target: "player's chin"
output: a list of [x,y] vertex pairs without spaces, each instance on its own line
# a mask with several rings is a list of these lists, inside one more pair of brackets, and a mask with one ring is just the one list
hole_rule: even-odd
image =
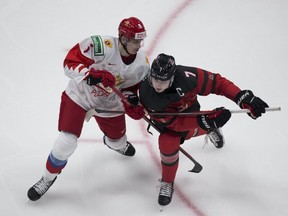
[[161,93],[165,90],[162,89],[159,89],[155,88],[155,90],[157,93]]
[[138,49],[134,50],[133,50],[131,54],[138,54],[136,53],[140,50]]

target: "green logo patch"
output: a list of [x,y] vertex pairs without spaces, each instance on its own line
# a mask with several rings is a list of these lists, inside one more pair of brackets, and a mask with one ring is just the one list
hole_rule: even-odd
[[93,40],[94,50],[94,55],[97,56],[103,56],[104,54],[104,48],[102,38],[98,35],[94,36],[91,36],[92,42]]

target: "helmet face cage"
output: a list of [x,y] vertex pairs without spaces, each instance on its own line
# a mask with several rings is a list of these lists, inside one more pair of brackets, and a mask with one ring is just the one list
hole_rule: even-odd
[[149,76],[155,79],[163,81],[170,80],[173,78],[176,70],[176,66],[174,57],[164,54],[159,54],[152,64]]
[[146,30],[143,24],[138,18],[134,17],[130,17],[130,18],[123,19],[120,24],[118,29],[119,37],[120,37],[123,35],[130,39],[141,40],[143,40],[146,36]]

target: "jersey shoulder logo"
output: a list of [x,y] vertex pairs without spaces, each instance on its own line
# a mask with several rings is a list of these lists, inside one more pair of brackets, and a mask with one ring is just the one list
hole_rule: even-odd
[[108,39],[104,40],[105,47],[106,46],[110,48],[112,48],[113,44],[111,40],[109,39]]
[[93,40],[94,54],[96,56],[103,56],[104,54],[104,49],[103,42],[101,36],[97,35],[93,36],[91,36],[92,42]]

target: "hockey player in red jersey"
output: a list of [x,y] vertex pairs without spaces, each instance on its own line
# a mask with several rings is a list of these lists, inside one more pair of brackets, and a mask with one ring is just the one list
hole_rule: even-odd
[[[141,83],[139,92],[140,96],[140,101],[147,111],[152,113],[155,112],[173,113],[178,112],[191,112],[200,110],[200,105],[197,99],[197,95],[201,95],[205,96],[211,94],[222,95],[235,102],[242,108],[246,108],[252,112],[248,114],[254,119],[259,118],[268,106],[264,101],[257,97],[249,90],[242,90],[230,81],[219,74],[213,73],[199,68],[177,65],[173,57],[165,54],[160,54],[153,62],[149,74]],[[158,139],[161,159],[162,171],[162,177],[158,200],[159,205],[167,205],[171,202],[173,191],[173,185],[178,167],[179,155],[179,147],[184,141],[194,137],[207,134],[207,135],[216,148],[222,148],[224,143],[223,135],[220,129],[230,119],[231,115],[230,111],[222,107],[215,109],[215,114],[194,116],[177,116],[173,115],[161,116],[155,116],[151,115],[151,120],[157,127],[161,131]]]
[[[149,62],[144,52],[140,49],[146,36],[146,30],[142,22],[137,17],[132,17],[121,20],[118,30],[118,37],[96,35],[89,37],[78,43],[69,51],[64,61],[64,67],[65,75],[70,78],[68,86],[62,95],[60,109],[58,127],[60,133],[47,159],[45,172],[40,180],[28,190],[28,198],[33,201],[40,199],[43,194],[49,189],[56,179],[61,170],[66,166],[68,158],[72,155],[77,146],[77,139],[80,137],[86,112],[95,108],[107,110],[124,110],[131,118],[136,119],[141,118],[144,112],[142,107],[134,103],[134,106],[123,106],[121,99],[109,88],[113,86],[124,93],[127,92],[128,101],[132,102],[140,82],[147,74],[149,70]],[[110,148],[126,156],[132,156],[136,153],[133,145],[127,141],[125,118],[124,114],[101,113],[94,116],[99,127],[104,134],[103,142]]]

